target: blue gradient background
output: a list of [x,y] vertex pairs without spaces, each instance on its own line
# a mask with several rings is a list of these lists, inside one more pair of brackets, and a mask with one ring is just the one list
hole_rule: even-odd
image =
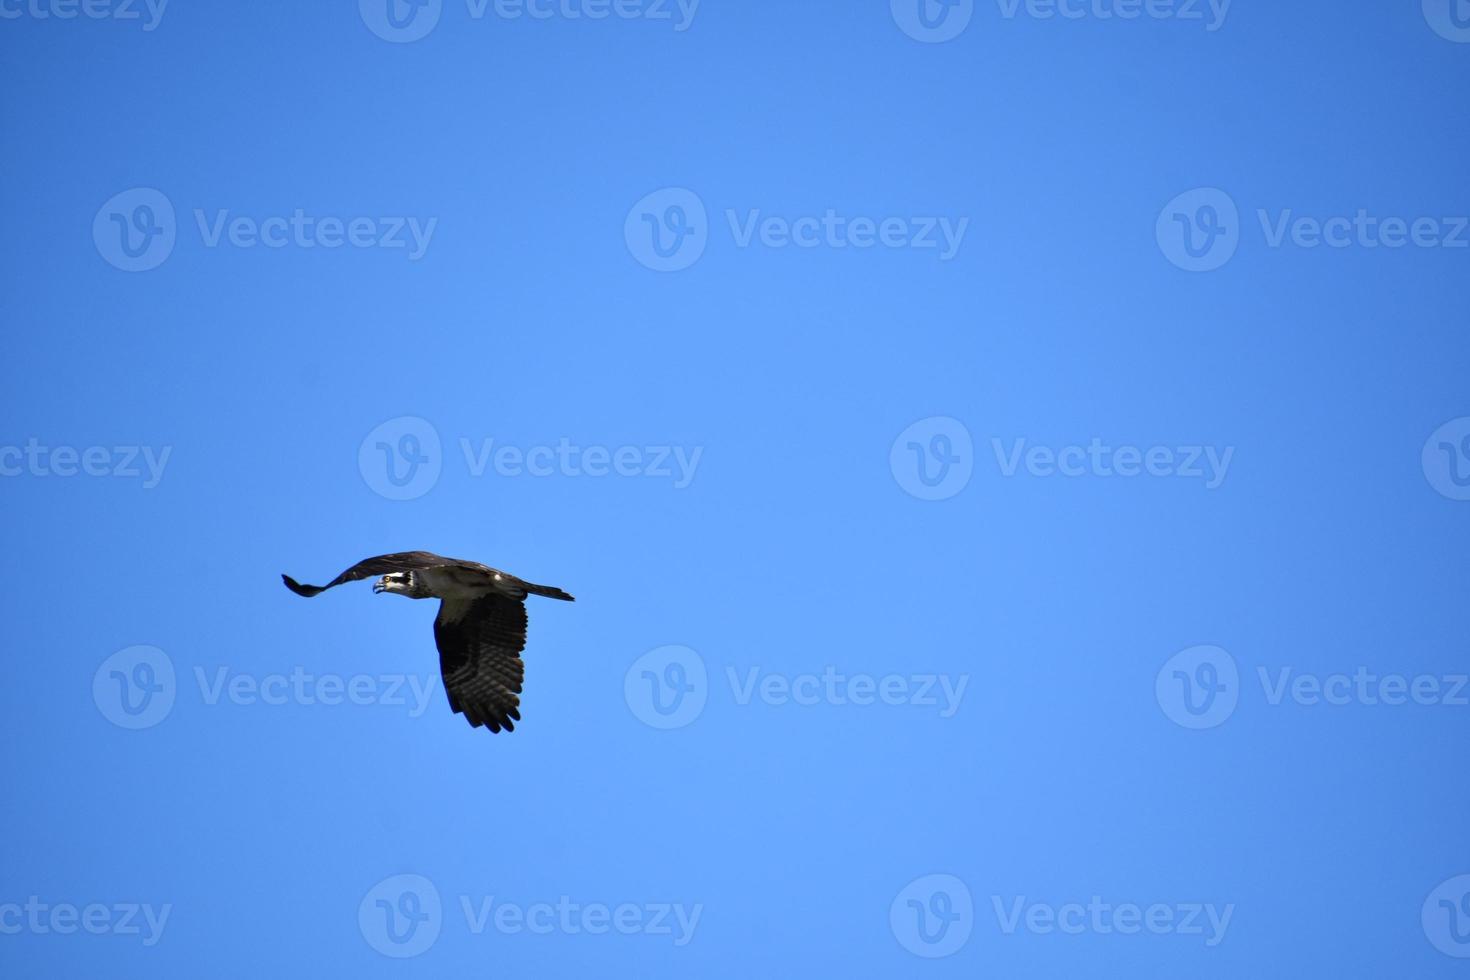
[[[1465,971],[1425,938],[1419,907],[1438,882],[1470,870],[1463,752],[1470,708],[1268,705],[1254,672],[1464,672],[1469,505],[1436,494],[1419,465],[1425,438],[1469,409],[1466,250],[1266,247],[1253,214],[1466,216],[1470,49],[1431,32],[1417,2],[1236,2],[1218,32],[1198,22],[1008,19],[981,2],[967,31],[947,44],[920,44],[899,30],[885,2],[703,2],[689,31],[642,20],[472,20],[457,0],[423,41],[391,45],[367,30],[355,4],[172,4],[161,22],[0,20],[4,444],[173,446],[163,482],[25,474],[0,480],[8,571],[0,901],[172,903],[161,943],[116,936],[0,935],[0,972],[12,977],[937,976],[1450,977]],[[204,704],[192,671],[433,674],[432,607],[345,588],[306,604],[281,589],[278,572],[318,582],[365,555],[415,547],[476,558],[577,593],[577,605],[533,602],[523,725],[511,736],[472,731],[436,696],[423,718],[389,706]],[[1085,445],[1094,436],[1115,444],[1235,446],[1228,480],[1212,492],[1195,480],[1001,477],[989,440]],[[459,441],[704,446],[696,480],[470,477]],[[192,209],[238,214],[438,217],[429,253],[410,263],[402,250],[203,247]],[[724,209],[780,215],[969,216],[962,252],[735,247]],[[1234,903],[1226,940],[1209,949],[1201,936],[1004,934],[990,899],[1062,902]],[[469,933],[457,896],[512,902],[702,903],[693,943],[653,936]],[[955,717],[917,706],[737,705],[723,680],[726,668],[792,674],[969,674]],[[688,271],[659,275],[630,256],[622,225],[634,201],[668,185],[698,192],[716,228],[705,256]],[[1208,732],[1177,727],[1154,700],[1155,673],[1175,651],[1209,642],[1232,652],[1246,686],[1233,718]],[[1219,272],[1188,274],[1160,254],[1154,220],[1176,193],[1220,186],[1241,206],[1245,240]],[[957,497],[926,503],[905,493],[889,470],[889,444],[917,418],[958,417],[976,439],[975,477]],[[102,202],[131,187],[158,187],[178,209],[179,244],[159,269],[128,275],[101,259],[90,232]],[[386,501],[358,473],[358,444],[381,421],[406,414],[429,419],[445,441],[444,476],[419,500]],[[889,903],[912,879],[935,872],[963,879],[978,909],[972,938],[948,959],[916,959],[889,930]],[[385,959],[358,932],[357,903],[384,877],[424,874],[445,898],[443,935],[420,958]],[[90,697],[98,664],[133,643],[166,650],[182,682],[172,716],[144,732],[114,727]],[[623,700],[628,665],[665,643],[697,649],[713,682],[704,715],[677,732],[646,727]]]

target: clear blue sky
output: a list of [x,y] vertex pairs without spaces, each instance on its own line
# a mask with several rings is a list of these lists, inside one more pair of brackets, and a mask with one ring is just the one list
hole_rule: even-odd
[[[833,976],[1459,976],[1470,947],[1470,839],[1461,753],[1470,716],[1451,691],[1467,667],[1470,417],[1467,321],[1470,11],[1464,1],[1219,3],[1038,3],[556,1],[132,5],[0,0],[0,316],[5,324],[0,465],[10,630],[0,729],[8,747],[0,825],[0,973],[54,977]],[[317,583],[368,554],[419,548],[480,560],[576,594],[575,605],[532,599],[522,725],[496,737],[451,714],[438,683],[430,604],[345,587],[307,603],[281,588],[280,572]]]

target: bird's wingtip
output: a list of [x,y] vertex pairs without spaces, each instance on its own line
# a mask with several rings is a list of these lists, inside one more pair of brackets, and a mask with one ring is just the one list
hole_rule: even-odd
[[318,594],[322,589],[311,586],[304,586],[299,583],[288,575],[282,574],[281,578],[288,589],[299,596],[308,597],[312,597]]

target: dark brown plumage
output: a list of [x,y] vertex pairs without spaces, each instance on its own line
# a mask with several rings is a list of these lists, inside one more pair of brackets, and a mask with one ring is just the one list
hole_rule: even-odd
[[525,674],[521,654],[525,646],[527,619],[524,602],[528,593],[573,602],[573,597],[559,588],[535,584],[482,564],[420,551],[377,556],[357,563],[324,586],[303,585],[283,574],[283,582],[295,594],[310,598],[341,584],[381,575],[373,590],[403,595],[416,599],[435,597],[442,601],[434,626],[442,675],[451,708],[476,727],[485,726],[494,732],[514,730],[514,723],[520,720],[519,699]]

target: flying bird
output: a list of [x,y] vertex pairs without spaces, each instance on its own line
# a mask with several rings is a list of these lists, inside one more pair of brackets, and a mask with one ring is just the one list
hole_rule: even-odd
[[558,588],[531,583],[480,563],[416,551],[368,558],[343,572],[325,586],[303,585],[283,574],[284,584],[295,594],[310,598],[341,584],[380,575],[373,592],[403,595],[413,599],[440,598],[441,604],[433,626],[442,676],[452,711],[463,714],[473,727],[487,726],[492,732],[513,731],[515,722],[520,720],[519,701],[525,669],[520,655],[525,646],[527,618],[524,602],[528,594],[574,602],[574,597]]

